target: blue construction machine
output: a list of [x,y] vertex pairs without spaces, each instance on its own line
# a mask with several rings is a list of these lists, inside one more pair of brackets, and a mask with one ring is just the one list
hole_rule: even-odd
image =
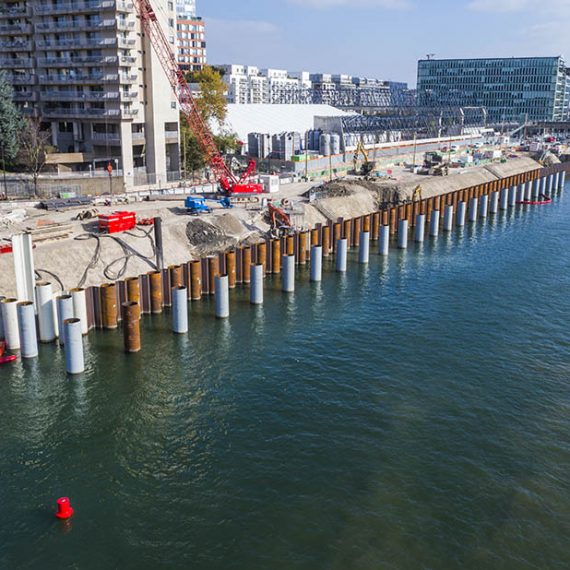
[[213,202],[221,205],[225,209],[233,208],[229,197],[224,197],[220,199],[213,199],[201,197],[189,196],[185,199],[185,208],[188,214],[198,215],[212,212],[211,208],[206,202]]

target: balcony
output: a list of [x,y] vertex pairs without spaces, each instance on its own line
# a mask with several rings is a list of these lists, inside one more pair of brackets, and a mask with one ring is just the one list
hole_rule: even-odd
[[80,31],[88,31],[106,29],[114,29],[117,23],[115,19],[107,19],[105,20],[90,21],[86,20],[81,21],[77,20],[66,20],[58,22],[41,22],[36,25],[36,31],[41,32],[57,32],[69,30]]
[[145,133],[143,132],[133,132],[132,135],[132,140],[134,144],[144,144],[145,142]]
[[54,109],[44,109],[42,115],[47,118],[72,117],[77,117],[83,119],[98,119],[102,118],[117,119],[121,119],[121,111],[118,109],[102,109],[80,108],[56,108]]
[[50,91],[41,91],[41,99],[44,101],[90,101],[119,100],[119,91],[102,91],[98,92],[80,91],[59,91],[54,90]]
[[173,143],[178,142],[179,138],[179,134],[178,131],[165,131],[165,138],[167,142]]
[[118,63],[118,56],[78,56],[71,58],[38,58],[38,67],[70,67],[86,65],[99,65],[103,66],[108,65],[113,65]]
[[14,91],[14,100],[18,102],[27,101],[36,101],[37,97],[36,96],[36,92],[30,91]]
[[0,60],[0,68],[6,69],[21,68],[31,68],[33,65],[33,60],[30,58],[5,58]]
[[27,7],[24,5],[6,5],[1,7],[0,8],[0,18],[11,17],[15,17],[25,15],[27,14]]
[[136,74],[120,74],[119,77],[120,83],[133,83],[137,81],[138,79],[138,75]]
[[117,29],[120,31],[130,31],[134,30],[135,26],[135,22],[118,20],[117,23]]
[[31,74],[8,74],[7,77],[8,82],[13,85],[33,85],[35,82],[35,76]]
[[83,1],[37,6],[33,9],[36,15],[51,15],[71,13],[75,14],[80,13],[98,12],[106,10],[114,10],[116,6],[115,0],[83,0]]
[[127,49],[132,48],[136,45],[136,40],[132,39],[118,38],[118,47],[121,48]]
[[91,138],[94,143],[100,143],[105,144],[109,143],[120,144],[121,140],[120,133],[96,133],[94,132]]
[[5,41],[0,41],[0,51],[32,51],[32,46],[31,41],[22,39],[23,40]]
[[39,76],[39,83],[47,85],[70,84],[85,84],[118,83],[119,79],[118,74],[88,73],[76,73],[74,74],[45,74]]
[[16,24],[12,24],[0,25],[0,35],[28,35],[32,33],[32,26],[23,22]]
[[36,42],[36,49],[42,49],[84,49],[112,48],[117,45],[117,38],[113,37],[109,38],[79,39],[40,40]]

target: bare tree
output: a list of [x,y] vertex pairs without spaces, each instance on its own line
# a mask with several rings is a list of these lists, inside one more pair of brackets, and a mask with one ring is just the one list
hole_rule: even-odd
[[39,119],[35,118],[27,118],[19,135],[20,149],[18,155],[18,162],[32,177],[34,189],[34,195],[38,197],[38,183],[39,177],[47,161],[47,156],[53,149],[50,144],[51,133],[43,128]]

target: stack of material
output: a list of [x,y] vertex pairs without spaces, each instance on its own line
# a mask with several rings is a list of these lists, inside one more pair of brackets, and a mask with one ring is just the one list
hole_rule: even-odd
[[65,239],[72,235],[72,226],[68,223],[48,223],[35,228],[29,227],[25,229],[32,235],[32,239],[34,243],[56,240]]
[[75,197],[77,198],[57,199],[53,199],[42,201],[40,204],[41,207],[47,210],[60,210],[73,207],[82,207],[87,206],[92,204],[92,198],[84,197]]

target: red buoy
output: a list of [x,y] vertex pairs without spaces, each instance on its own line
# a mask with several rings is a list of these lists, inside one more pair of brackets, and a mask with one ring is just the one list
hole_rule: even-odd
[[60,519],[67,519],[72,517],[74,513],[74,509],[71,507],[69,497],[62,497],[57,500],[57,508],[56,517]]

